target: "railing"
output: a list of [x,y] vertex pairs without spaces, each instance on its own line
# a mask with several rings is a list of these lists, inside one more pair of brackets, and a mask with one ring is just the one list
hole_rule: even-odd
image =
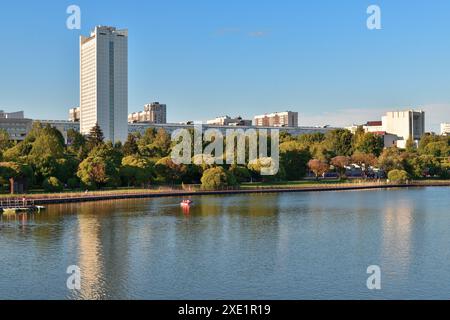
[[8,199],[4,199],[0,200],[0,209],[5,209],[24,208],[29,208],[34,207],[34,199],[25,199],[12,198]]

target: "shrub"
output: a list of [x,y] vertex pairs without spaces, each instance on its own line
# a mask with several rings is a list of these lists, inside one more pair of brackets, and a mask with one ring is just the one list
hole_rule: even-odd
[[403,170],[399,170],[396,169],[392,170],[388,173],[388,178],[391,182],[400,183],[405,183],[409,178],[409,176],[407,172]]
[[216,168],[207,169],[203,174],[201,181],[203,189],[220,189],[224,187],[233,186],[237,184],[236,179],[231,172],[227,171],[222,167],[214,167]]
[[63,186],[61,182],[55,177],[48,177],[50,178],[45,179],[43,183],[43,187],[45,191],[50,192],[59,192],[63,190]]

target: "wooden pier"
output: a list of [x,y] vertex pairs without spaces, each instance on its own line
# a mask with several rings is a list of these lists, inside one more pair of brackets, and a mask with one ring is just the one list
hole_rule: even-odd
[[24,199],[7,199],[3,200],[0,200],[0,212],[7,213],[28,212],[41,211],[39,210],[44,209],[44,207],[35,205],[34,200]]

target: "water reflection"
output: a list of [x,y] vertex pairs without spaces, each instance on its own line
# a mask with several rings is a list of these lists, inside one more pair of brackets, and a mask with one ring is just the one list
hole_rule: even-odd
[[[381,298],[450,298],[450,284],[435,279],[446,279],[449,272],[447,246],[450,241],[450,215],[446,214],[449,205],[448,188],[429,188],[413,190],[393,190],[357,192],[210,196],[193,197],[194,205],[185,211],[179,204],[182,199],[178,197],[48,206],[47,210],[39,214],[0,216],[0,271],[0,298],[101,299],[220,299]],[[366,269],[369,264],[380,264],[387,284],[378,295],[365,289]],[[67,278],[66,270],[69,265],[79,265],[82,275],[82,289],[78,292],[68,291],[65,285]],[[39,277],[22,276],[31,270],[39,270]]]

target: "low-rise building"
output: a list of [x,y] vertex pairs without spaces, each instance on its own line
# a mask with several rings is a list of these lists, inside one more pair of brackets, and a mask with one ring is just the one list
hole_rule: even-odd
[[221,116],[223,117],[218,117],[212,120],[207,120],[207,124],[210,125],[231,126],[251,126],[252,124],[252,120],[246,120],[239,116],[235,118],[232,118],[228,116]]
[[286,111],[284,112],[278,112],[267,114],[262,115],[258,115],[254,117],[254,126],[279,127],[298,127],[298,112]]
[[24,118],[0,118],[0,129],[6,131],[8,134],[10,139],[14,141],[20,141],[24,140],[26,136],[31,129],[32,125],[32,120]]
[[20,111],[8,113],[3,110],[0,110],[0,119],[24,119],[24,112],[22,111]]

